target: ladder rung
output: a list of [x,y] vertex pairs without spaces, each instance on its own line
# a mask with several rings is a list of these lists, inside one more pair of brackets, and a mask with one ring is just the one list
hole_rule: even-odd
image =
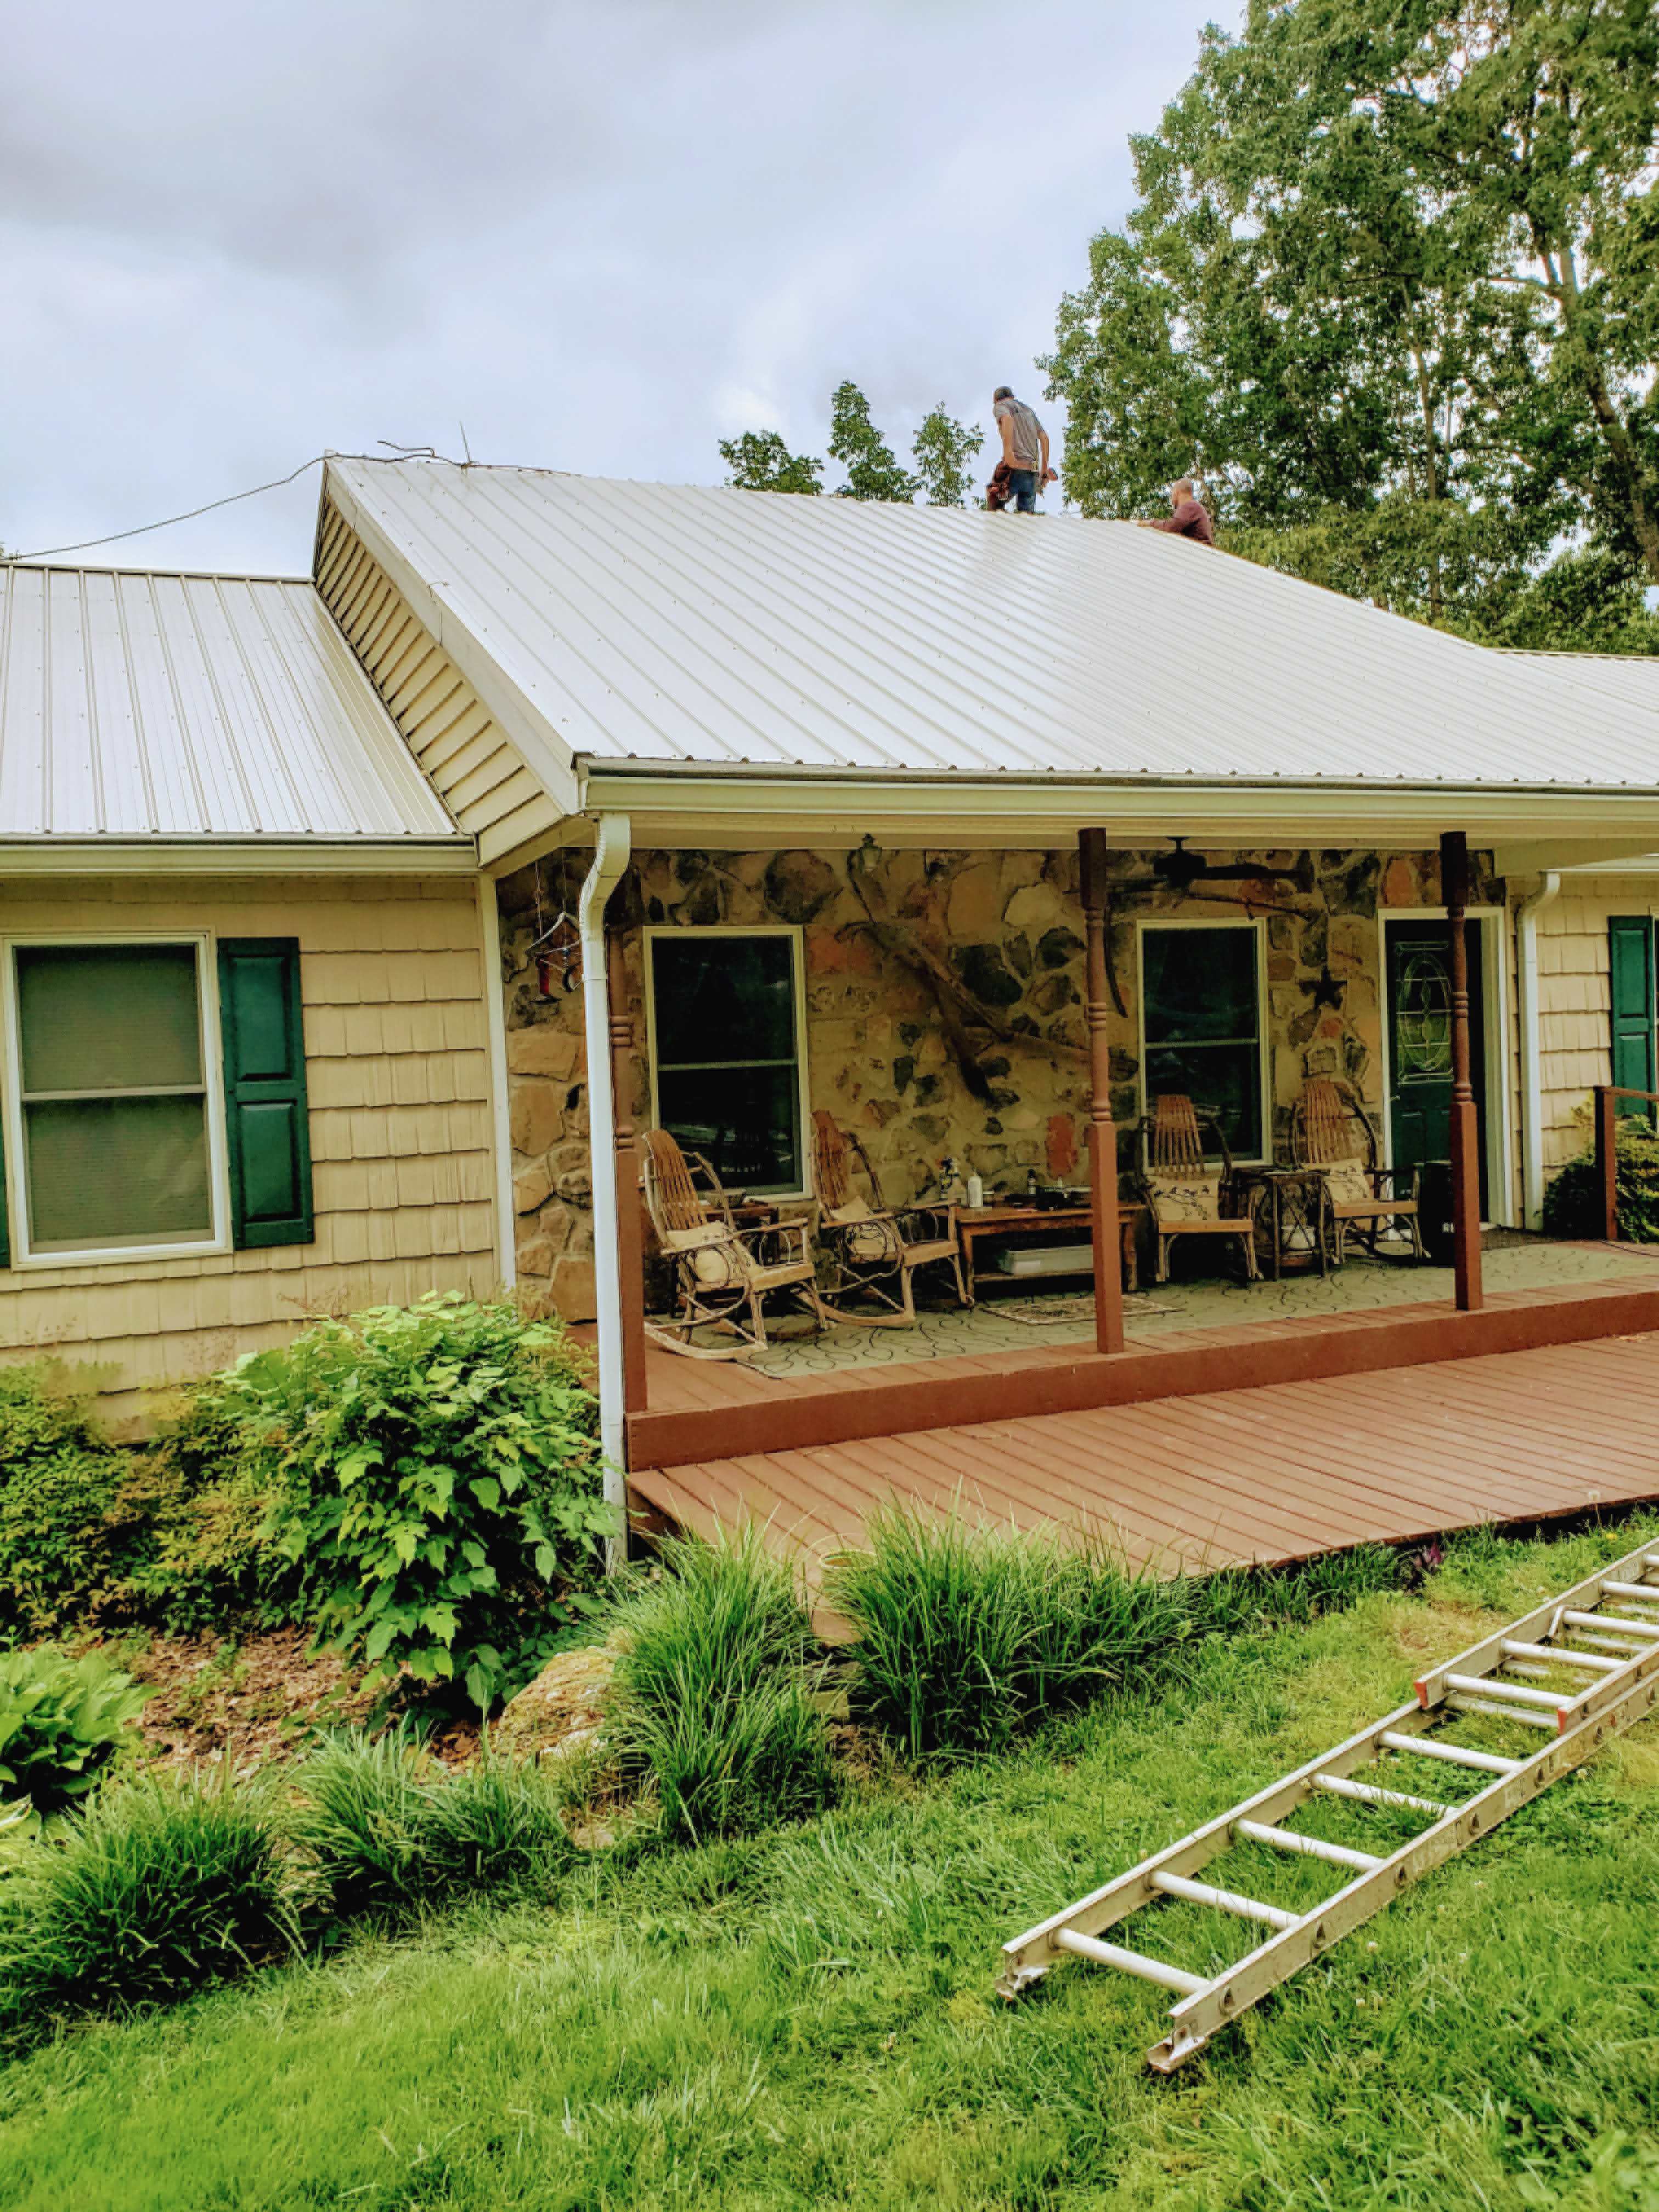
[[1512,1675],[1538,1681],[1547,1680],[1550,1672],[1547,1667],[1524,1661],[1501,1660],[1499,1663],[1504,1668],[1505,1676]]
[[1428,1812],[1440,1817],[1455,1809],[1443,1802],[1345,1778],[1322,1774],[1314,1778],[1316,1788],[1346,1799]]
[[1492,1697],[1494,1693],[1522,1704],[1559,1710],[1575,1702],[1573,1695],[1565,1692],[1536,1689],[1492,1677],[1476,1677],[1449,1673],[1443,1679],[1449,1689],[1466,1693]]
[[1171,1896],[1217,1909],[1282,1930],[1296,1926],[1301,1916],[1236,1893],[1160,1870],[1151,1875],[1153,1887]]
[[1378,1740],[1381,1744],[1397,1752],[1414,1753],[1491,1773],[1506,1773],[1516,1770],[1523,1762],[1513,1758],[1387,1730]]
[[1542,1713],[1517,1707],[1507,1706],[1487,1699],[1454,1694],[1445,1701],[1450,1710],[1480,1717],[1496,1718],[1556,1732],[1556,1723]]
[[1650,1645],[1623,1643],[1613,1637],[1596,1634],[1587,1631],[1580,1631],[1581,1642],[1598,1646],[1605,1651],[1621,1655],[1621,1663],[1627,1663],[1630,1660],[1644,1656],[1652,1649]]
[[1650,1605],[1659,1605],[1659,1585],[1631,1583],[1610,1580],[1600,1585],[1602,1596],[1613,1596],[1626,1600],[1638,1600]]
[[1643,1640],[1659,1639],[1659,1624],[1600,1613],[1592,1613],[1568,1609],[1560,1615],[1563,1622],[1580,1628],[1613,1629],[1620,1635]]
[[1209,1987],[1206,1979],[1170,1965],[1067,1929],[1060,1929],[1052,1937],[1056,1947],[1162,1986],[1184,1996],[1194,1996]]
[[1368,1872],[1384,1863],[1377,1856],[1245,1819],[1236,1822],[1236,1834],[1284,1850],[1314,1856],[1327,1863]]
[[1506,1638],[1503,1640],[1502,1650],[1506,1658],[1534,1658],[1567,1665],[1575,1665],[1600,1674],[1615,1671],[1625,1662],[1566,1648],[1540,1645]]

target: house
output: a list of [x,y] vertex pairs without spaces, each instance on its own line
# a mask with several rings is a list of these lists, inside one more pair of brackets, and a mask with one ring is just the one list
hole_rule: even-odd
[[94,1372],[117,1419],[139,1417],[145,1392],[278,1340],[309,1310],[345,1310],[442,1286],[485,1291],[500,1278],[491,1085],[495,902],[482,898],[474,847],[410,760],[394,725],[308,581],[0,566],[0,1117],[5,1185],[0,1240],[0,1347],[11,1356],[52,1355]]
[[[1571,1140],[1572,1105],[1607,1071],[1564,986],[1581,945],[1616,943],[1623,871],[1659,849],[1659,703],[1565,658],[1495,653],[1186,542],[1120,526],[597,481],[533,470],[335,459],[326,465],[311,581],[283,585],[10,572],[5,695],[26,701],[0,728],[0,805],[65,684],[87,763],[60,818],[55,769],[12,815],[6,1112],[14,1243],[8,1345],[83,1345],[138,1382],[277,1328],[304,1304],[517,1278],[598,1327],[606,1441],[647,1498],[677,1470],[1017,1411],[1147,1395],[1367,1358],[1392,1364],[1659,1324],[1659,1294],[1627,1279],[1483,1299],[1477,1224],[1534,1220],[1544,1170]],[[1181,1090],[1214,1109],[1237,1162],[1281,1158],[1304,1085],[1341,1076],[1368,1106],[1389,1162],[1458,1161],[1458,1297],[1384,1327],[1285,1337],[1251,1327],[1179,1355],[1127,1351],[1105,1270],[1097,1344],[977,1364],[893,1359],[854,1392],[646,1357],[635,1284],[638,1127],[674,1129],[751,1192],[806,1192],[810,1113],[823,1107],[861,1135],[895,1200],[931,1190],[946,1156],[995,1185],[1091,1184],[1098,1243],[1118,1192],[1091,1156],[1132,1167],[1134,1129],[1155,1095]],[[60,1257],[29,1215],[33,1093],[17,1025],[40,914],[24,895],[75,866],[93,875],[101,931],[133,908],[198,945],[198,1012],[210,1035],[225,939],[296,940],[315,1192],[314,1243],[251,1241],[236,1212],[238,1076],[201,1075],[216,1212],[187,1254],[151,1231],[144,1255]],[[94,770],[117,689],[125,780]],[[1454,1094],[1453,1040],[1468,1052],[1469,1095]],[[1466,918],[1460,988],[1447,896]]]

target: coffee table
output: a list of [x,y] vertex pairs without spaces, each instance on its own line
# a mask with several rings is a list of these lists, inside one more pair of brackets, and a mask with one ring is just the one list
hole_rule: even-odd
[[[1092,1231],[1092,1211],[1087,1205],[1054,1208],[1014,1203],[971,1209],[958,1206],[956,1217],[969,1305],[976,1302],[976,1284],[993,1283],[1034,1287],[1056,1279],[1054,1274],[1018,1277],[999,1268],[975,1266],[975,1246],[984,1239],[1001,1240],[1036,1231]],[[1132,1292],[1139,1288],[1137,1233],[1145,1206],[1121,1203],[1118,1210],[1121,1258],[1125,1289]],[[1063,1273],[1092,1275],[1092,1255],[1087,1262]]]

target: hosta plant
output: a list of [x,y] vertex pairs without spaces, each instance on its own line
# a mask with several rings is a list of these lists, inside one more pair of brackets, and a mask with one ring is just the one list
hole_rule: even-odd
[[94,1652],[74,1659],[50,1646],[0,1655],[0,1802],[27,1799],[40,1812],[52,1812],[92,1791],[114,1753],[135,1738],[134,1724],[149,1693]]

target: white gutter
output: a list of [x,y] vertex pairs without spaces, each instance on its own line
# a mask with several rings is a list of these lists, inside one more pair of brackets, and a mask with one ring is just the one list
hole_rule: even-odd
[[495,1176],[495,1201],[498,1278],[503,1288],[511,1290],[516,1284],[516,1241],[509,1114],[509,1091],[498,896],[495,879],[480,874],[477,886],[480,921]]
[[1538,888],[1522,902],[1516,913],[1517,1000],[1521,1062],[1520,1079],[1522,1168],[1522,1220],[1527,1229],[1541,1229],[1544,1185],[1540,1021],[1536,928],[1537,916],[1558,897],[1560,887],[1559,872],[1547,871]]
[[[581,951],[592,1206],[600,1413],[600,1441],[605,1463],[605,1500],[625,1515],[626,1486],[620,1267],[609,1003],[604,919],[607,902],[629,862],[631,845],[630,822],[626,813],[599,814],[595,855],[580,894],[579,916]],[[625,1522],[607,1545],[607,1570],[615,1573],[626,1561]]]

